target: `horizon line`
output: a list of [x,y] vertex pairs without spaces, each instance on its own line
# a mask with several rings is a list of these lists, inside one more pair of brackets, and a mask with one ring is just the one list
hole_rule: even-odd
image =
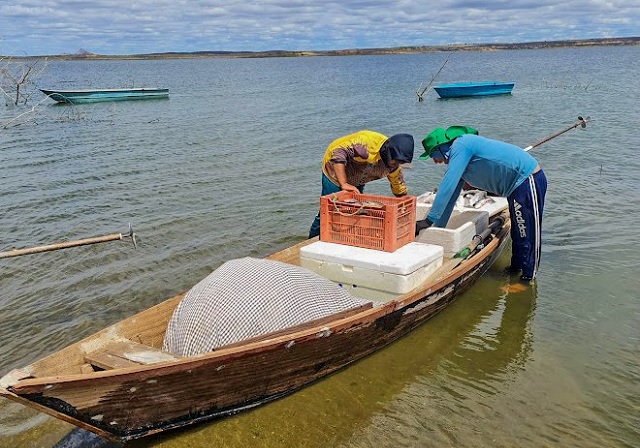
[[232,56],[288,55],[302,56],[329,55],[338,55],[348,53],[356,53],[371,54],[387,52],[420,52],[474,49],[479,50],[488,48],[499,49],[515,49],[520,48],[525,49],[545,47],[550,47],[609,44],[626,45],[640,45],[640,36],[627,36],[625,37],[618,37],[530,41],[511,43],[498,42],[494,43],[460,43],[433,45],[412,45],[389,47],[373,47],[320,50],[290,50],[282,49],[260,50],[206,50],[184,51],[173,51],[142,53],[116,54],[106,54],[94,53],[81,48],[75,53],[49,54],[16,56],[0,55],[0,58],[49,57],[62,57],[83,58],[102,57],[106,58],[131,57],[153,57],[171,55],[175,56],[184,55],[205,56],[209,55]]

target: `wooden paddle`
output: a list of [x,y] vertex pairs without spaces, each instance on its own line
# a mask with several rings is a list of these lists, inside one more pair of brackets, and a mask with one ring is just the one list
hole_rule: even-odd
[[0,252],[0,259],[43,252],[51,251],[73,247],[112,241],[117,240],[121,240],[125,238],[131,238],[134,247],[137,248],[136,235],[132,230],[131,224],[129,222],[129,233],[125,234],[117,233],[101,236],[78,240],[52,244],[48,245],[22,249],[15,249],[3,252]]

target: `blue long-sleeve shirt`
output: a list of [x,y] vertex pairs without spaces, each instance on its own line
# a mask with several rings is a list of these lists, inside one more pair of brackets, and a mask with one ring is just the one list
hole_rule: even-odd
[[447,170],[438,187],[435,199],[429,212],[427,218],[438,227],[445,227],[449,219],[465,181],[476,188],[488,191],[500,196],[509,196],[535,169],[537,165],[536,159],[519,147],[508,143],[470,134],[466,134],[455,139],[452,144],[442,146],[442,150],[446,153],[449,146],[448,153],[449,157]]

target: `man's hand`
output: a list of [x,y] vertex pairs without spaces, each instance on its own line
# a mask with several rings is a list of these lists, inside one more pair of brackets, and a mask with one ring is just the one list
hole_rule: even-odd
[[427,229],[433,225],[433,224],[434,223],[427,219],[423,219],[425,220],[420,220],[416,222],[415,236],[418,236],[421,230]]
[[346,191],[350,191],[355,193],[360,194],[360,192],[357,187],[347,183],[345,183],[340,186],[341,190]]

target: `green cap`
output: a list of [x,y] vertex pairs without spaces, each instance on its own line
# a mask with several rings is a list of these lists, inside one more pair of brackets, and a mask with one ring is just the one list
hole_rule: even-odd
[[450,126],[446,131],[441,127],[436,128],[424,137],[422,141],[422,145],[425,151],[419,158],[421,160],[426,160],[430,157],[433,150],[436,147],[452,141],[459,136],[466,134],[473,134],[478,135],[478,131],[473,128],[465,126]]
[[472,127],[464,126],[450,126],[445,133],[449,140],[453,140],[458,137],[465,134],[471,134],[478,135],[478,131]]
[[422,145],[425,151],[423,154],[419,156],[419,160],[428,160],[434,148],[442,144],[447,143],[445,131],[442,127],[437,127],[423,138]]

